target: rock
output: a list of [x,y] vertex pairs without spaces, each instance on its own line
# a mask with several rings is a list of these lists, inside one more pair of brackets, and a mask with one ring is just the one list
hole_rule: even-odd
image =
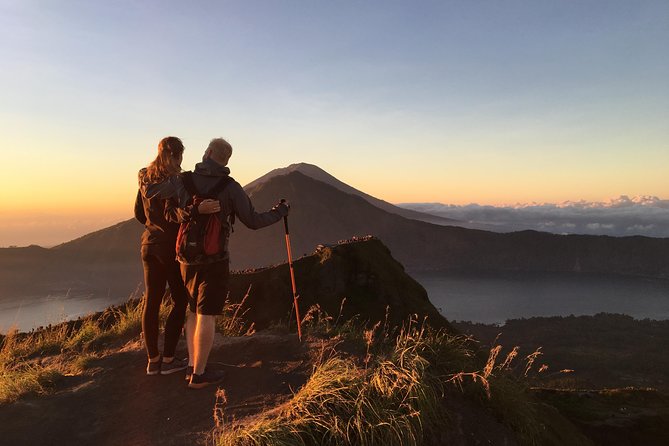
[[[386,308],[389,307],[389,322],[398,325],[415,313],[420,320],[427,315],[431,326],[451,328],[446,320],[431,303],[424,288],[406,273],[403,266],[393,258],[389,249],[379,240],[370,236],[329,246],[319,246],[317,251],[294,262],[296,284],[301,314],[305,314],[312,305],[317,305],[331,316],[337,319],[344,298],[346,300],[341,315],[342,321],[357,315],[362,319],[373,323],[385,320]],[[248,309],[245,317],[260,330],[276,321],[289,319],[293,303],[289,268],[287,263],[279,266],[231,275],[230,298],[233,302],[240,302],[250,285],[251,290],[245,304]]]

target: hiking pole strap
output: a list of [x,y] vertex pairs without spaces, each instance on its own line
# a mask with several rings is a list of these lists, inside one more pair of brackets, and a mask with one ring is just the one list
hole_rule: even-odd
[[[287,216],[284,216],[283,218],[284,222],[285,232],[286,235],[289,235],[288,223]],[[280,203],[282,203],[282,204],[286,202],[286,200],[281,198]]]

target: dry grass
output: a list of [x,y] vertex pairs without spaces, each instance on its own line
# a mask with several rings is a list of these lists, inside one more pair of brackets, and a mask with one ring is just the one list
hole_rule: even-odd
[[[368,353],[363,365],[336,353],[325,355],[315,367],[312,375],[305,385],[287,403],[244,424],[234,423],[223,428],[215,443],[219,445],[392,445],[415,445],[422,444],[424,437],[445,428],[449,419],[440,402],[444,394],[444,382],[431,366],[431,355],[448,347],[432,343],[446,340],[442,333],[436,332],[427,335],[427,329],[411,323],[400,332],[393,345],[379,346],[383,338],[378,325],[361,332]],[[370,354],[374,350],[386,350],[383,353]],[[460,353],[452,352],[456,357]]]
[[108,309],[103,313],[77,321],[67,322],[35,332],[23,333],[12,331],[6,334],[0,343],[0,404],[11,402],[26,394],[45,394],[52,390],[63,376],[84,373],[91,361],[106,348],[118,345],[139,334],[141,330],[141,317],[142,307],[139,301],[135,300],[122,307]]
[[222,315],[217,318],[217,331],[226,336],[240,336],[251,335],[256,331],[253,323],[249,324],[244,318],[244,317],[250,308],[244,308],[246,301],[249,296],[252,286],[250,285],[240,303],[236,304],[230,303],[230,301],[226,300]]
[[[469,337],[451,335],[442,330],[431,329],[425,321],[409,320],[403,328],[391,330],[383,323],[366,328],[363,324],[350,322],[339,325],[317,307],[312,307],[305,316],[303,325],[309,335],[352,338],[357,336],[363,357],[352,357],[333,350],[323,353],[307,383],[283,405],[249,419],[238,421],[225,419],[225,399],[219,399],[215,409],[218,428],[215,438],[215,445],[418,445],[439,439],[453,427],[452,422],[457,416],[446,409],[445,399],[452,398],[458,393],[486,408],[514,433],[521,445],[550,445],[563,444],[548,434],[546,417],[526,388],[524,375],[530,372],[539,351],[519,360],[517,347],[504,356],[500,345],[489,350],[487,360],[481,362],[477,343]],[[582,444],[579,439],[572,444]]]

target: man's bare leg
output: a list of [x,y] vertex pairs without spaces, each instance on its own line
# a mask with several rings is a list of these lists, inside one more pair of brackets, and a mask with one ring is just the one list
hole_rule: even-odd
[[193,357],[194,363],[194,373],[201,376],[204,372],[213,343],[215,332],[215,320],[216,316],[212,315],[207,315],[197,314],[197,320],[194,335],[194,353]]

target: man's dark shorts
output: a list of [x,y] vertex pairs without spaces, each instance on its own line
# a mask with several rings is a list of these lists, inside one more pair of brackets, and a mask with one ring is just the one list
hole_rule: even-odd
[[181,273],[186,287],[190,295],[189,304],[189,308],[191,312],[204,315],[218,315],[222,313],[227,295],[228,291],[229,269],[229,260],[219,262],[200,265],[191,265],[181,264]]

